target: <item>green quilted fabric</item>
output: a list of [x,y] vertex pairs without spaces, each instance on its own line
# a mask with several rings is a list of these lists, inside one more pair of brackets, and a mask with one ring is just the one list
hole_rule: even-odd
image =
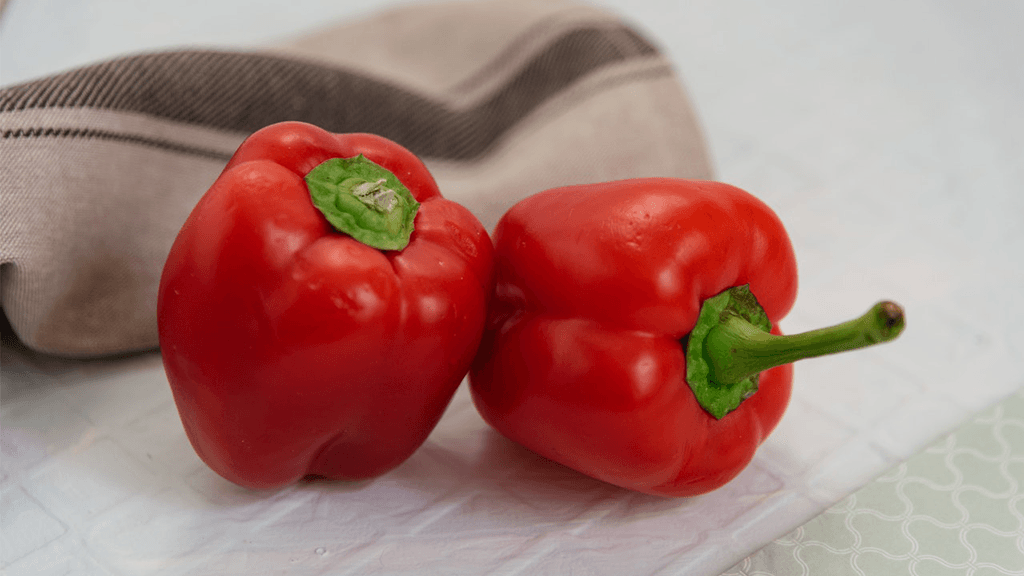
[[971,420],[956,431],[880,477],[788,535],[778,539],[727,571],[723,576],[790,576],[803,575],[996,576],[1024,574],[1024,388]]

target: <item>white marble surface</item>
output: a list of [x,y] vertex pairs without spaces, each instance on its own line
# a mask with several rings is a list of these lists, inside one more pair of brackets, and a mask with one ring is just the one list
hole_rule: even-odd
[[[1024,4],[1017,2],[964,3],[951,0],[780,1],[775,2],[618,0],[603,2],[649,33],[676,62],[704,122],[720,179],[746,188],[774,206],[792,235],[801,269],[801,293],[783,329],[793,333],[858,315],[879,297],[896,299],[908,309],[908,329],[901,339],[883,347],[797,365],[795,398],[779,428],[742,476],[718,492],[694,499],[664,500],[613,489],[541,460],[490,432],[473,410],[464,386],[426,445],[400,468],[377,480],[354,485],[301,484],[273,494],[250,493],[228,484],[203,466],[184,438],[157,355],[81,364],[30,358],[5,345],[2,361],[0,568],[6,574],[656,574],[716,575],[767,542],[786,533],[983,408],[1024,386],[1024,41]],[[224,0],[149,3],[109,0],[9,0],[0,23],[0,83],[5,85],[131,51],[187,45],[254,46],[396,2],[291,1],[277,4]]]

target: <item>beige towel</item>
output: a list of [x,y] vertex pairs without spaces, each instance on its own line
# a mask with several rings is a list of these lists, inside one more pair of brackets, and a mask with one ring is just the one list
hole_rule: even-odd
[[374,132],[403,144],[426,160],[446,197],[467,205],[489,229],[509,206],[527,195],[558,185],[645,176],[711,178],[712,172],[697,121],[673,67],[652,42],[616,16],[589,6],[562,0],[497,0],[413,5],[313,33],[290,44],[261,51],[189,50],[132,55],[3,89],[0,96],[0,304],[15,335],[32,350],[61,356],[92,357],[153,348],[157,345],[156,296],[160,272],[172,239],[193,205],[215,179],[238,144],[252,131],[281,120],[302,120],[335,132]]

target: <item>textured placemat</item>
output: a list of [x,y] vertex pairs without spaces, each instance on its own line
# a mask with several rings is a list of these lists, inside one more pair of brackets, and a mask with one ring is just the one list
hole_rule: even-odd
[[977,416],[952,433],[848,497],[793,532],[774,541],[729,570],[722,576],[809,575],[813,574],[846,575],[1024,575],[1024,388]]

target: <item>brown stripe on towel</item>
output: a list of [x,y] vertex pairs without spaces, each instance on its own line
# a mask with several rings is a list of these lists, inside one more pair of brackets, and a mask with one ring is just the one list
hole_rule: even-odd
[[117,142],[138,144],[144,146],[227,162],[231,155],[216,150],[180,144],[172,141],[104,130],[74,127],[39,127],[32,128],[5,129],[0,134],[1,139],[55,138],[88,139],[108,140]]
[[468,160],[484,155],[510,127],[557,93],[601,67],[656,53],[654,46],[625,27],[594,27],[567,31],[530,59],[498,89],[468,109],[457,109],[362,73],[276,55],[222,51],[181,51],[129,56],[0,90],[0,113],[30,109],[88,107],[135,113],[222,130],[252,133],[266,125],[285,120],[302,120],[335,132],[370,132],[394,139],[419,155],[447,159]]

